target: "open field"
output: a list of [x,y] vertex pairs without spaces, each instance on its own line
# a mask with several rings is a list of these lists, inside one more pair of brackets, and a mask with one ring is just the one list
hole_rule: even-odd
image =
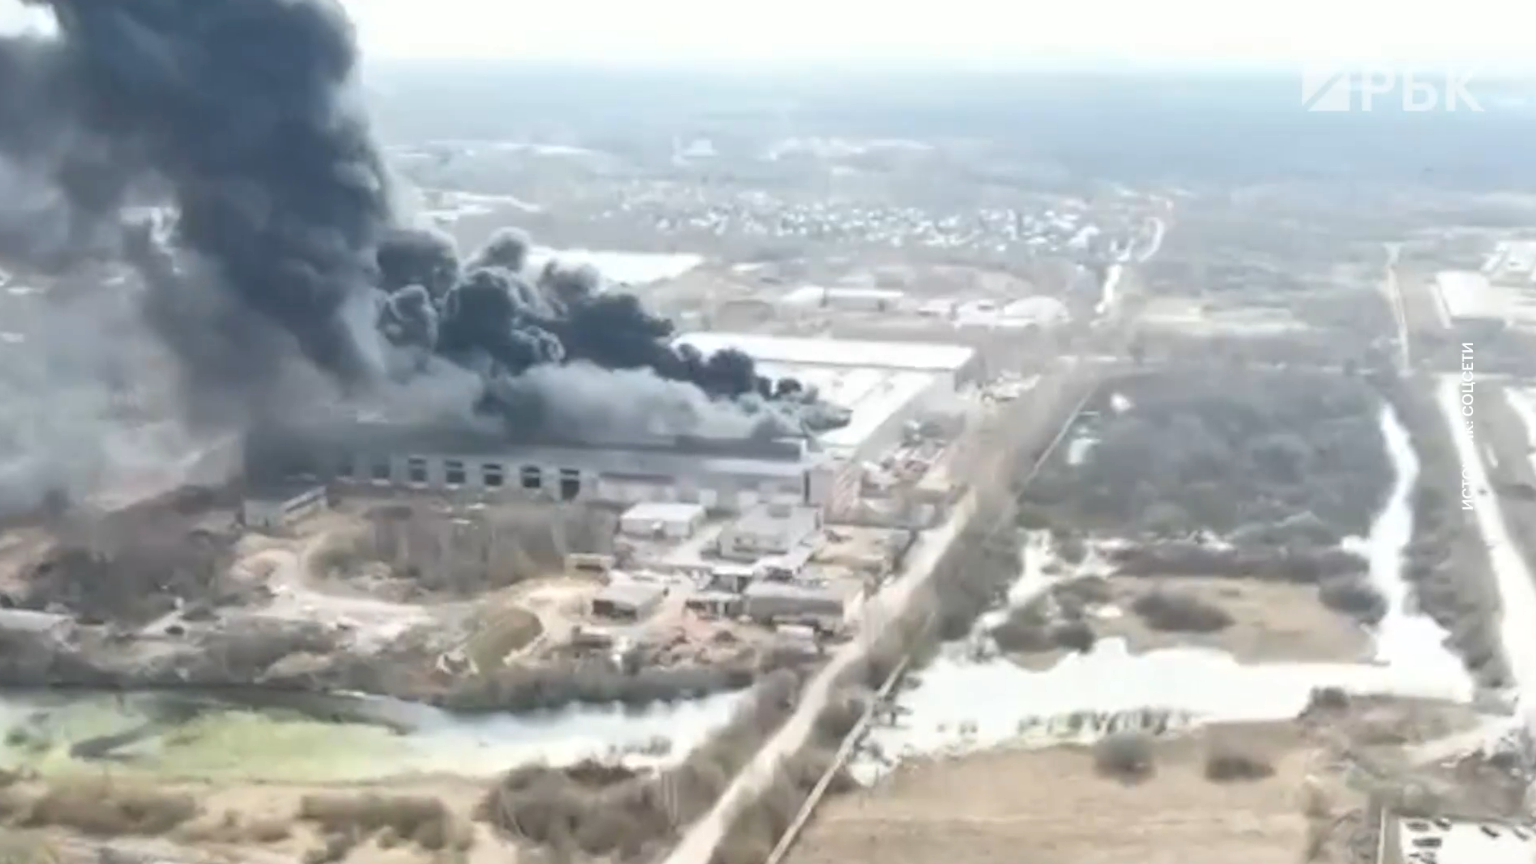
[[1129,860],[1151,864],[1294,864],[1306,840],[1307,823],[1297,802],[1302,782],[1312,768],[1312,756],[1290,724],[1237,729],[1249,746],[1265,748],[1276,755],[1275,776],[1254,783],[1217,784],[1204,777],[1204,735],[1158,743],[1154,775],[1132,784],[1097,775],[1092,751],[1083,747],[1004,751],[902,769],[879,788],[828,802],[791,860],[799,864],[855,861],[914,862],[946,861],[961,864],[1039,860],[1053,864],[1120,864]]
[[[1451,774],[1413,763],[1419,742],[1440,741],[1474,727],[1476,719],[1468,708],[1418,700],[1359,699],[1342,706],[1314,707],[1294,721],[1211,725],[1171,738],[1140,738],[1152,766],[1135,780],[1106,770],[1105,748],[1002,749],[959,758],[907,764],[874,787],[828,800],[788,860],[795,864],[859,861],[902,862],[1115,864],[1132,861],[1150,864],[1289,864],[1309,860],[1343,861],[1346,848],[1369,842],[1369,801],[1397,795],[1409,781],[1430,783]],[[1463,780],[1461,808],[1485,791],[1480,781]],[[1242,764],[1249,773],[1244,780],[1212,769],[1215,764]]]

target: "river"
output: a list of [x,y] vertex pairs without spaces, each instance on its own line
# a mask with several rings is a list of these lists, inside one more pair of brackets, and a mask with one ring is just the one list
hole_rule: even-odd
[[[528,763],[571,764],[585,758],[619,755],[631,766],[662,765],[677,760],[729,720],[742,694],[727,693],[635,711],[618,706],[579,706],[538,714],[455,715],[429,706],[378,697],[303,697],[304,710],[174,693],[11,693],[0,698],[1,766],[27,766],[48,774],[97,769],[107,763],[116,771],[168,778],[299,782],[358,781],[429,772],[488,777]],[[134,740],[109,751],[105,761],[80,759],[70,751],[77,745],[117,734]],[[329,715],[355,718],[335,722],[319,718]]]
[[[1003,617],[998,610],[983,616],[971,638],[944,646],[936,660],[916,674],[917,686],[906,688],[897,699],[897,722],[875,728],[869,737],[878,758],[862,760],[854,770],[869,780],[903,757],[965,752],[1011,743],[1029,745],[1088,739],[1125,724],[1163,726],[1220,721],[1258,721],[1293,717],[1306,706],[1315,687],[1337,687],[1360,694],[1385,694],[1470,701],[1475,687],[1459,659],[1444,645],[1445,631],[1413,607],[1402,574],[1403,552],[1413,533],[1411,499],[1420,468],[1406,429],[1390,406],[1383,406],[1380,423],[1384,444],[1394,468],[1394,481],[1366,539],[1353,541],[1368,555],[1371,579],[1388,603],[1388,612],[1376,629],[1376,663],[1241,663],[1225,652],[1191,648],[1164,649],[1133,655],[1121,639],[1101,639],[1090,653],[1068,656],[1047,671],[1029,671],[1003,658],[978,659],[974,647],[979,635]],[[1025,604],[1052,585],[1045,559],[1051,553],[1042,533],[1034,533],[1026,541],[1021,576],[1009,592],[1008,606]],[[1103,572],[1103,566],[1091,558],[1079,572]]]

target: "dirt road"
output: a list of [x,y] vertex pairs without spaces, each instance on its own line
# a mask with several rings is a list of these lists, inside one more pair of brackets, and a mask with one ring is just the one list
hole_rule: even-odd
[[1398,265],[1401,243],[1386,243],[1385,247],[1388,257],[1385,265],[1382,289],[1392,310],[1397,330],[1399,372],[1407,374],[1412,368],[1410,348],[1410,333],[1406,309],[1398,277]]
[[367,597],[349,596],[324,590],[313,583],[313,558],[325,535],[318,535],[300,542],[295,549],[292,544],[261,549],[237,562],[235,571],[263,581],[273,593],[271,601],[259,610],[261,614],[298,621],[315,621],[344,626],[351,632],[351,639],[358,650],[379,651],[411,628],[432,623],[435,618],[425,607]]

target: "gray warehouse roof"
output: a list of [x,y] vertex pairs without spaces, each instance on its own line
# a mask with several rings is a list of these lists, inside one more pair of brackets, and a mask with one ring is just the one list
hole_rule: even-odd
[[770,581],[758,581],[745,588],[744,596],[751,598],[808,599],[842,601],[857,594],[861,587],[855,583],[843,581],[831,582],[819,585]]

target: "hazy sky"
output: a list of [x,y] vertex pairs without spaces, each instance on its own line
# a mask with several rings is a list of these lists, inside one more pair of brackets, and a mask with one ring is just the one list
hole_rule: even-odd
[[[1094,63],[1297,66],[1308,59],[1536,70],[1536,4],[1527,0],[1046,0],[547,0],[342,0],[356,18],[366,51],[374,57],[459,57],[622,62],[712,61],[742,64],[911,59],[1000,63]],[[0,27],[19,19],[19,0],[0,0]]]

